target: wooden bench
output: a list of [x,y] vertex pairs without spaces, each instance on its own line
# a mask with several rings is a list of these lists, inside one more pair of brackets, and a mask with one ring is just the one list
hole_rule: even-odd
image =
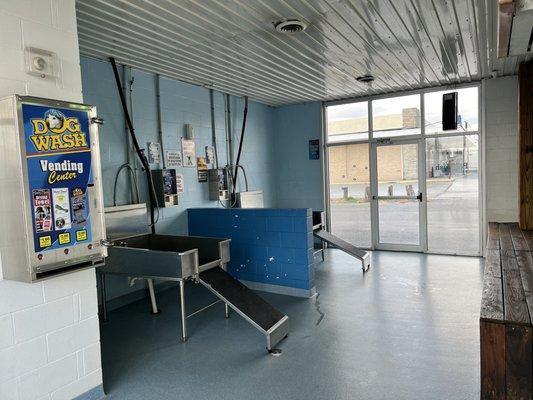
[[490,223],[488,236],[480,317],[481,395],[481,399],[532,399],[533,363],[532,332],[533,300],[533,231],[521,231],[516,224],[504,224]]

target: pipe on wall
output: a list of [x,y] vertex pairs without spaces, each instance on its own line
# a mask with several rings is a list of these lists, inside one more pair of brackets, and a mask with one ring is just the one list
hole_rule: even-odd
[[[128,177],[130,182],[130,194],[131,202],[134,203],[134,195],[133,188],[138,186],[137,169],[138,167],[136,157],[132,154],[134,150],[130,135],[126,118],[124,118],[124,122],[125,130],[124,130],[127,147],[126,148],[126,164],[131,165],[131,172]],[[133,94],[133,84],[134,80],[132,76],[132,68],[127,66],[122,66],[122,90],[124,94],[129,114],[133,120],[133,104],[132,100]],[[139,202],[138,198],[136,202]]]
[[111,64],[116,84],[124,114],[131,138],[133,144],[145,172],[148,185],[150,208],[150,222],[151,232],[155,234],[155,206],[157,201],[153,189],[153,183],[149,165],[143,149],[141,149],[137,140],[134,129],[132,120],[128,111],[125,97],[122,91],[122,86],[116,64],[116,60],[112,57],[109,58]]
[[166,159],[165,155],[163,139],[162,124],[162,108],[161,103],[160,82],[161,78],[159,74],[156,74],[156,78],[155,82],[157,111],[157,121],[158,137],[160,145],[161,154],[162,160],[162,164],[163,168],[166,168]]
[[225,100],[226,122],[226,132],[227,154],[227,165],[229,166],[233,165],[233,145],[232,141],[231,118],[231,110],[230,97],[229,93],[224,95]]
[[215,111],[214,95],[214,91],[213,89],[209,89],[210,99],[211,115],[211,119],[212,141],[212,145],[214,149],[215,163],[214,168],[218,168],[218,154],[216,136],[216,132]]
[[[244,107],[242,127],[237,156],[235,167],[235,172],[233,180],[233,197],[237,196],[236,195],[236,190],[238,175],[239,168],[243,168],[243,172],[245,175],[244,168],[240,164],[240,160],[241,156],[243,143],[244,139],[246,125],[248,110],[248,96],[244,96]],[[246,180],[246,191],[248,191],[247,178]]]

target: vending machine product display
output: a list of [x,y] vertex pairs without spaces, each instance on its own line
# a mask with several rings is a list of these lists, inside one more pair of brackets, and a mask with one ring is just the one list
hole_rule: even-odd
[[2,275],[4,279],[31,282],[80,269],[101,265],[106,254],[106,248],[101,244],[105,234],[98,140],[98,120],[94,106],[16,95],[0,100],[0,221],[0,254],[2,258]]

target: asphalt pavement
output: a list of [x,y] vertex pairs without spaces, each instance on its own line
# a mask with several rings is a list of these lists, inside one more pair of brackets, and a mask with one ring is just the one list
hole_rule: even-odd
[[[452,179],[444,178],[428,180],[427,185],[428,246],[430,251],[441,253],[453,253],[477,255],[479,251],[479,203],[478,176],[475,171],[467,175],[456,176]],[[367,247],[371,246],[370,203],[364,200],[365,187],[369,184],[360,183],[349,185],[331,185],[331,224],[333,233],[358,246]],[[386,200],[379,203],[380,227],[380,241],[389,243],[414,244],[419,243],[418,202],[407,200]],[[380,185],[380,192],[387,194],[388,185],[393,185],[394,195],[406,195],[405,186],[411,184],[417,193],[418,187],[411,181],[387,182]],[[348,187],[349,201],[343,201],[343,187]]]

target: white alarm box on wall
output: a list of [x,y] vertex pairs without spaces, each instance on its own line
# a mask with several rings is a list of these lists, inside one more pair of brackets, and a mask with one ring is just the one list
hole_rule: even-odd
[[101,265],[107,253],[101,242],[105,235],[98,137],[98,121],[95,106],[15,95],[0,100],[0,250],[2,274],[3,279],[27,282],[33,282],[81,269]]

